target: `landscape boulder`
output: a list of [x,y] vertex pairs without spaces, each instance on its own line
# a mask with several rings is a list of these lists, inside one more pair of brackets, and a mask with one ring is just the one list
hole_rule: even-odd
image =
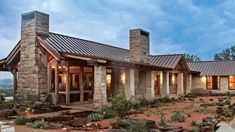
[[0,111],[0,118],[7,118],[9,116],[14,116],[16,113],[17,112],[13,109],[4,109]]

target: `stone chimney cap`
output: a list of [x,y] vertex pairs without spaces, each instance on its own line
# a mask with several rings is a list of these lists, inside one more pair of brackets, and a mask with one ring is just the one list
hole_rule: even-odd
[[36,11],[26,12],[28,13],[23,13],[22,16],[28,15],[31,14],[40,14],[49,16],[50,15],[39,11],[34,10]]

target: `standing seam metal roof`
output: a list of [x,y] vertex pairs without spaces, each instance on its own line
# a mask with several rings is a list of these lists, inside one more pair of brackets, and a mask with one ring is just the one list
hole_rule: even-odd
[[200,72],[200,75],[203,76],[209,75],[212,76],[218,76],[218,75],[222,76],[235,75],[235,61],[201,61],[197,62],[194,62],[188,63],[188,66],[191,71],[196,71]]
[[[44,42],[50,47],[54,49],[58,53],[64,53],[81,55],[95,57],[105,59],[120,61],[129,62],[129,50],[104,44],[103,44],[96,42],[72,37],[59,34],[55,33],[49,33],[48,37],[44,38]],[[182,54],[174,54],[172,55],[162,55],[150,56],[149,64],[158,67],[162,67],[170,69],[174,69],[180,60],[183,56]]]

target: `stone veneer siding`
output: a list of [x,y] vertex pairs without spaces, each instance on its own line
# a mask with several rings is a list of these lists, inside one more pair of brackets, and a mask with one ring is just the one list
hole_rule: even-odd
[[134,29],[130,30],[130,60],[136,62],[150,63],[149,62],[149,33],[140,29]]
[[94,84],[94,95],[93,99],[94,107],[100,109],[105,106],[107,105],[107,101],[106,84],[106,67],[104,66],[96,65],[98,66],[94,66],[94,79],[95,77]]
[[47,92],[47,58],[37,46],[37,44],[36,40],[37,34],[44,35],[48,35],[49,33],[49,15],[43,13],[37,12],[29,12],[31,13],[23,14],[22,17],[21,33],[20,54],[20,62],[18,70],[18,83],[17,96],[16,100],[21,101],[31,101],[35,100],[36,101],[43,100],[44,97]]

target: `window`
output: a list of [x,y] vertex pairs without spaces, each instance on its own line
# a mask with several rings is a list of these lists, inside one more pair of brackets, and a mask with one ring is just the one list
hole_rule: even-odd
[[216,90],[220,89],[220,80],[219,76],[208,76],[207,75],[206,80],[207,89],[212,90]]
[[231,90],[235,90],[235,76],[229,76],[229,89]]

